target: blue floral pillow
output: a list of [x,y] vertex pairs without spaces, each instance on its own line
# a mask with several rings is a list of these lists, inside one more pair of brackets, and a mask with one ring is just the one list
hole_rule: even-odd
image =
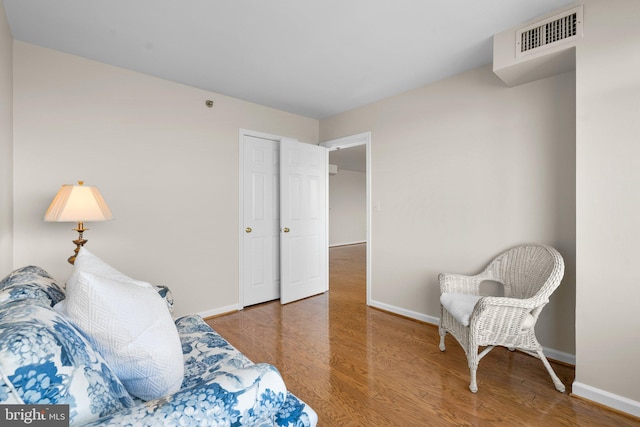
[[[0,304],[0,377],[4,379],[0,388],[0,403],[14,403],[17,398],[27,404],[69,404],[71,425],[82,424],[130,407],[134,405],[132,398],[98,353],[94,351],[85,338],[59,313],[29,301],[14,301]],[[14,391],[13,396],[8,390]]]
[[[24,404],[24,402],[19,398],[11,387],[4,381],[1,375],[0,376],[0,403],[5,404]],[[0,367],[0,374],[2,372],[1,365]]]
[[165,302],[170,313],[173,313],[174,309],[174,302],[171,290],[166,286],[164,285],[154,285],[154,287],[158,293]]
[[39,267],[35,266],[26,266],[18,269],[12,272],[0,281],[0,304],[4,302],[28,299],[45,306],[51,307],[65,298],[64,292],[56,282],[46,271]]

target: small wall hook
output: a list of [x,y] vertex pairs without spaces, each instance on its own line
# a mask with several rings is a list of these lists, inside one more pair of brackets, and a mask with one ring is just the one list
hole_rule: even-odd
[[205,103],[206,106],[210,108],[212,108],[214,103],[212,100],[206,100]]

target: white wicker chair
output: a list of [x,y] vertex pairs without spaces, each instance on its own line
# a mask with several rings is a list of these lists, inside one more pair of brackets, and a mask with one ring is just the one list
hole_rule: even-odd
[[[542,309],[548,302],[550,296],[559,285],[564,273],[564,263],[562,257],[555,249],[545,245],[529,244],[512,248],[498,255],[480,274],[473,276],[443,273],[439,275],[441,294],[440,350],[445,352],[445,335],[450,332],[461,345],[466,354],[470,371],[470,391],[477,392],[476,372],[480,360],[496,346],[504,346],[511,350],[516,349],[541,359],[558,391],[565,392],[565,387],[555,373],[543,353],[542,348],[535,336],[535,324]],[[502,283],[504,290],[504,297],[480,296],[480,284],[484,281],[492,281]],[[487,346],[480,354],[478,348]]]

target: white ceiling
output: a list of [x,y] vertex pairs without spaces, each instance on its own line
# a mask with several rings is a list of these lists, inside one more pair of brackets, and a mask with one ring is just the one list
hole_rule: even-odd
[[14,39],[31,43],[313,118],[320,119],[490,63],[492,59],[492,35],[573,2],[566,0],[213,0],[3,0]]

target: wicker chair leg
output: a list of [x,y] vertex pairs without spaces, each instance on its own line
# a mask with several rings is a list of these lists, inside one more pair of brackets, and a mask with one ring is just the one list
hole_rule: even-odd
[[477,370],[479,363],[478,351],[478,347],[476,346],[471,348],[467,354],[468,361],[468,365],[470,370],[470,383],[469,388],[472,393],[476,393],[478,389],[476,377]]
[[478,390],[476,376],[477,366],[475,367],[471,367],[470,370],[470,383],[469,388],[472,393],[476,393]]
[[445,345],[445,341],[446,331],[440,329],[440,342],[439,347],[440,351],[444,352],[446,349]]
[[557,376],[549,363],[547,359],[540,349],[537,353],[539,358],[540,358],[551,377],[556,389],[560,392],[565,392],[565,387],[564,385]]

